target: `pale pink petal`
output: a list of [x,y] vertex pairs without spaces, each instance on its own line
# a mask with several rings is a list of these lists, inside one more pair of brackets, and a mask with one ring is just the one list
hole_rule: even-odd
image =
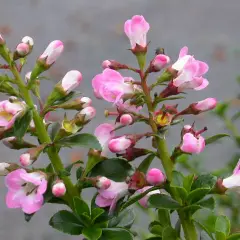
[[185,46],[180,50],[179,57],[180,58],[182,58],[188,54],[188,48],[189,47]]
[[82,79],[82,75],[79,71],[75,70],[70,70],[72,71],[67,72],[63,79],[62,80],[62,86],[64,90],[65,91],[69,93],[70,92],[76,88],[81,83]]
[[43,175],[37,172],[33,172],[31,173],[23,173],[20,175],[21,177],[24,181],[32,183],[37,186],[41,185],[43,177]]
[[197,104],[193,107],[196,109],[200,111],[205,111],[210,110],[215,108],[217,104],[217,100],[214,98],[208,98],[206,99],[205,99],[196,103]]
[[194,88],[194,90],[198,90],[196,91],[201,90],[205,88],[209,85],[209,83],[207,79],[203,78],[202,84],[199,86]]
[[107,199],[112,199],[116,198],[119,193],[126,192],[128,188],[128,185],[124,182],[115,182],[111,180],[111,184],[110,187],[104,190],[105,189],[101,189],[99,190],[99,194],[103,197]]
[[27,174],[25,170],[23,169],[18,169],[8,174],[5,178],[5,184],[8,188],[9,189],[14,191],[15,190],[19,190],[22,186],[23,182],[24,183],[26,182],[21,178],[22,174]]
[[222,183],[224,187],[229,188],[239,188],[240,186],[240,174],[233,174],[235,175],[231,175],[230,177],[223,179],[223,182]]
[[21,200],[22,209],[24,213],[31,214],[38,211],[42,207],[44,200],[43,195],[37,194],[31,194],[21,199],[22,201]]
[[196,75],[197,76],[201,76],[205,74],[209,69],[208,63],[207,65],[205,62],[204,62],[196,60],[196,63],[197,61],[199,68],[198,66],[198,71]]
[[110,140],[108,144],[109,150],[114,153],[118,153],[123,151],[130,147],[132,143],[132,142],[129,138],[128,140],[125,136],[121,136],[123,137],[120,137]]
[[21,206],[21,199],[25,197],[26,195],[26,194],[22,188],[16,191],[8,191],[7,195],[6,196],[6,204],[8,208],[20,208]]
[[114,82],[119,82],[123,83],[124,81],[124,79],[120,73],[112,69],[106,68],[108,69],[104,69],[103,72],[104,80]]
[[235,168],[234,169],[233,174],[240,174],[240,158]]
[[202,136],[198,136],[198,149],[197,153],[201,153],[205,148],[205,140]]
[[196,153],[198,150],[198,142],[197,138],[192,135],[194,134],[189,133],[185,133],[187,134],[184,134],[183,138],[183,142],[180,148],[183,152],[192,153]]
[[103,197],[99,194],[98,194],[95,200],[96,205],[100,207],[106,207],[111,206],[113,199],[107,199]]
[[183,57],[176,61],[172,66],[172,68],[178,71],[179,71],[183,70],[184,66],[188,63],[192,61],[193,57],[189,55],[187,55]]
[[37,193],[40,194],[44,194],[46,192],[47,188],[47,183],[48,185],[47,180],[43,179],[41,183],[38,188]]
[[124,30],[125,34],[129,37],[131,37],[132,32],[131,29],[131,20],[127,20],[124,25]]

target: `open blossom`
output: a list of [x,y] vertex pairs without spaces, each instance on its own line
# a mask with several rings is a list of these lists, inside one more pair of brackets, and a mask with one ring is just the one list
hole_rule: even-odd
[[240,192],[240,158],[234,170],[232,175],[224,179],[223,180],[222,184],[225,188],[230,189],[236,190],[239,194]]
[[43,53],[39,58],[39,59],[43,59],[45,60],[47,65],[50,65],[54,63],[61,54],[63,51],[64,47],[63,43],[59,40],[55,40],[50,43]]
[[47,187],[47,181],[43,173],[37,172],[28,173],[23,169],[18,169],[8,174],[5,179],[5,183],[8,189],[8,192],[6,198],[6,203],[8,208],[21,208],[24,213],[31,214],[38,211],[42,207],[44,200],[43,195],[46,191]]
[[102,147],[102,155],[105,156],[108,150],[108,143],[115,135],[114,130],[114,126],[112,124],[106,123],[104,123],[100,125],[95,129],[94,135],[96,136]]
[[110,69],[104,69],[102,73],[95,76],[92,81],[92,86],[94,90],[94,93],[97,98],[103,99],[109,102],[117,103],[122,97],[125,94],[130,94],[134,92],[134,89],[132,84],[131,83],[127,83],[125,82],[125,78],[118,72],[114,70]]
[[[150,196],[155,194],[159,194],[161,193],[160,190],[155,190],[153,191],[152,191],[148,193],[142,198],[138,201],[141,206],[145,208],[149,207],[148,206],[148,200]],[[143,188],[136,191],[136,193],[140,194],[145,192],[146,191],[151,188],[151,186],[147,186]]]
[[129,148],[132,144],[132,142],[130,138],[129,140],[126,136],[122,136],[120,137],[114,138],[109,141],[108,146],[109,150],[114,153],[120,153]]
[[96,205],[100,207],[110,207],[109,212],[111,213],[115,208],[118,200],[122,198],[128,194],[128,185],[124,182],[116,182],[111,180],[111,186],[106,189],[100,189],[98,190],[98,194],[95,201]]
[[150,27],[149,23],[145,20],[143,16],[137,15],[136,15],[131,18],[125,22],[124,29],[125,33],[129,39],[132,48],[133,50],[136,46],[136,44],[140,45],[142,47],[146,47],[147,43],[147,32],[149,31]]
[[8,101],[10,100],[5,100],[1,102],[0,103],[0,128],[8,129],[12,127],[16,119],[23,110],[24,112],[25,106],[26,106],[24,102],[17,101],[13,102]]
[[164,175],[161,170],[156,168],[153,168],[151,169],[147,172],[146,179],[149,184],[153,185],[157,185],[162,184],[165,180],[166,179]]
[[61,82],[61,85],[65,93],[66,91],[67,95],[69,93],[77,87],[78,87],[82,80],[82,75],[79,71],[75,70],[72,70],[66,73],[66,74],[63,78]]
[[203,129],[197,132],[196,133],[190,125],[185,125],[183,131],[182,142],[180,148],[183,152],[189,153],[193,153],[198,154],[202,152],[204,150],[205,146],[205,140],[200,134],[205,131],[206,131],[206,128]]
[[208,65],[204,62],[197,60],[192,56],[188,54],[188,47],[184,47],[180,50],[179,59],[172,65],[172,69],[178,71],[178,75],[173,81],[173,85],[178,88],[178,92],[181,92],[187,89],[201,90],[205,88],[209,83],[203,76],[208,70],[209,69]]

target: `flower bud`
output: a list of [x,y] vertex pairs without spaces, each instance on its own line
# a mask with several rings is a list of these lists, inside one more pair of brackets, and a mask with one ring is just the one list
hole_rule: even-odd
[[85,108],[78,113],[83,116],[84,116],[84,121],[88,121],[95,117],[96,113],[96,109],[94,107],[90,106]]
[[67,94],[71,92],[73,90],[79,85],[82,80],[82,75],[79,71],[75,70],[70,70],[72,71],[67,72],[65,76],[64,77],[61,82],[61,86],[64,92]]
[[31,48],[33,47],[34,43],[33,39],[31,38],[32,37],[26,36],[22,38],[22,43],[28,44]]
[[31,155],[29,153],[25,153],[21,155],[19,160],[22,166],[25,167],[30,166],[34,161],[35,160],[31,159]]
[[10,167],[10,164],[5,162],[1,162],[3,163],[0,163],[0,176],[4,176],[8,174],[10,172],[6,169]]
[[21,44],[18,44],[14,53],[14,60],[18,60],[16,59],[21,58],[27,56],[30,52],[30,48],[28,44],[24,43],[19,43]]
[[111,66],[111,61],[110,60],[106,60],[102,62],[102,67],[103,69],[108,68]]
[[2,35],[0,33],[0,46],[5,44],[5,41]]
[[29,148],[36,147],[36,145],[30,143],[23,140],[19,140],[15,137],[9,137],[2,140],[2,141],[5,146],[11,149],[16,149]]
[[198,102],[192,106],[195,109],[202,112],[205,111],[211,110],[215,108],[217,104],[217,100],[214,98],[205,98],[207,99]]
[[132,141],[125,136],[120,136],[122,137],[115,138],[109,141],[108,146],[110,151],[114,153],[119,153],[125,150],[131,146],[132,145]]
[[63,181],[59,180],[57,180],[52,187],[52,194],[56,197],[61,197],[65,195],[66,191],[66,187]]
[[161,170],[156,168],[153,168],[149,170],[146,176],[146,179],[148,183],[154,186],[157,185],[164,183],[166,179],[164,175]]
[[124,114],[122,115],[121,115],[120,119],[120,123],[125,126],[129,125],[133,123],[133,117],[129,114]]
[[102,62],[102,68],[104,69],[109,68],[115,70],[123,69],[127,69],[130,67],[126,66],[128,65],[122,64],[114,60],[106,60]]
[[96,187],[99,189],[105,190],[109,188],[111,185],[111,180],[105,177],[99,177],[96,182]]
[[157,72],[161,70],[170,62],[170,58],[166,55],[162,54],[160,54],[156,56],[151,63],[150,67],[149,72]]

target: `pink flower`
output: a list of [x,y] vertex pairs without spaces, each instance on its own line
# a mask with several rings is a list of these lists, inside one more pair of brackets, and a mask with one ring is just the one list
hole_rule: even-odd
[[82,115],[86,116],[84,118],[85,122],[86,121],[90,120],[95,117],[96,113],[96,109],[94,107],[90,106],[87,107],[82,110],[81,110],[79,114]]
[[102,73],[95,76],[92,81],[92,86],[94,90],[94,93],[97,98],[103,99],[109,102],[117,103],[120,100],[124,94],[130,94],[134,91],[133,87],[131,83],[125,83],[125,80],[120,73],[114,70],[106,68]]
[[157,55],[151,63],[151,71],[152,71],[156,72],[161,70],[162,69],[170,62],[170,58],[166,55],[162,54],[158,54],[160,55]]
[[110,214],[115,208],[118,200],[122,198],[128,194],[128,185],[124,182],[116,182],[111,180],[111,184],[109,188],[106,189],[102,189],[98,190],[98,194],[95,201],[96,205],[100,207],[110,207],[109,212]]
[[30,51],[29,45],[26,43],[21,43],[17,45],[16,50],[17,54],[21,57],[25,57]]
[[214,98],[207,98],[194,104],[193,107],[195,109],[202,112],[214,109],[215,108],[217,104],[217,100]]
[[105,190],[109,188],[111,185],[111,180],[105,177],[99,177],[96,182],[96,187],[99,189]]
[[108,143],[115,135],[114,131],[114,127],[113,125],[108,123],[106,123],[99,125],[95,130],[94,135],[96,136],[102,147],[102,155],[105,156],[108,150]]
[[164,175],[161,170],[156,168],[153,168],[149,170],[146,176],[146,179],[148,183],[154,186],[157,185],[164,183],[166,179]]
[[109,150],[114,153],[120,153],[127,149],[132,145],[132,141],[125,136],[120,136],[122,137],[113,138],[113,139],[109,141],[108,146]]
[[[161,193],[160,190],[155,190],[153,191],[152,191],[148,193],[142,198],[138,201],[141,206],[145,208],[149,207],[148,206],[148,200],[150,196],[155,194],[159,194]],[[143,188],[136,191],[136,193],[140,194],[145,192],[147,190],[151,188],[151,186],[147,186]]]
[[182,141],[180,148],[183,152],[190,153],[194,153],[198,154],[202,152],[204,150],[205,146],[205,139],[199,134],[207,130],[206,128],[197,132],[196,133],[190,125],[191,128],[190,129],[188,124],[184,128],[183,132]]
[[53,64],[56,61],[63,51],[64,47],[63,43],[59,40],[55,40],[50,43],[43,53],[39,58],[42,59],[46,59],[46,64],[49,65]]
[[240,158],[234,170],[232,175],[224,179],[223,180],[222,184],[225,188],[230,189],[236,190],[239,194],[240,192]]
[[8,174],[5,179],[5,183],[8,189],[8,192],[6,198],[6,203],[8,208],[21,208],[24,213],[31,214],[38,211],[42,207],[44,200],[43,195],[46,191],[47,187],[47,182],[44,175],[42,173],[38,172],[27,173],[24,169],[18,169]]
[[75,70],[70,70],[72,71],[67,72],[65,76],[63,78],[61,82],[61,85],[63,89],[66,93],[69,93],[77,87],[78,87],[82,80],[82,75],[79,71]]
[[147,22],[146,21],[143,16],[137,15],[136,15],[131,18],[125,22],[124,29],[125,33],[129,39],[132,48],[133,50],[136,46],[136,44],[140,45],[142,47],[146,47],[147,43],[147,32],[149,31],[150,27],[149,23]]
[[178,71],[178,76],[173,81],[173,85],[178,88],[178,91],[181,92],[187,89],[191,89],[198,90],[204,89],[209,83],[206,79],[202,77],[208,70],[209,69],[208,65],[204,62],[197,60],[192,56],[188,54],[188,49],[187,47],[183,47],[180,51],[179,58],[172,66],[173,69]]
[[66,191],[66,187],[63,181],[59,180],[52,186],[52,194],[57,197],[61,197],[65,195]]
[[5,128],[3,129],[8,129],[12,127],[16,119],[21,113],[25,108],[25,102],[16,101],[12,102],[8,101],[10,100],[5,100],[1,102],[0,103],[0,127]]
[[121,115],[120,119],[120,123],[125,126],[129,125],[133,123],[133,117],[129,114],[124,114],[122,115]]

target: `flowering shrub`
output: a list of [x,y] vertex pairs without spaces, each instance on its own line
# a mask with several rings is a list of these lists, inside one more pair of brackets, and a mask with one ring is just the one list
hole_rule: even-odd
[[[136,57],[138,64],[137,68],[120,63],[115,60],[106,60],[102,62],[103,71],[92,79],[92,86],[96,98],[105,100],[115,107],[115,111],[105,111],[105,117],[115,117],[115,124],[102,123],[95,129],[94,134],[82,133],[83,128],[97,115],[91,99],[85,96],[78,97],[75,91],[83,79],[80,71],[70,70],[55,86],[45,101],[42,100],[39,86],[43,78],[42,74],[52,66],[63,51],[65,45],[59,40],[52,41],[37,60],[31,72],[27,73],[24,80],[21,76],[27,57],[33,49],[34,43],[32,37],[24,37],[13,52],[8,49],[4,39],[0,35],[0,54],[5,62],[0,67],[10,73],[0,76],[1,82],[0,92],[10,95],[9,99],[0,102],[0,136],[6,146],[12,149],[27,149],[19,158],[19,164],[7,162],[0,163],[0,174],[5,177],[5,184],[8,189],[6,203],[8,208],[21,208],[28,222],[46,203],[65,204],[68,209],[59,211],[50,219],[49,224],[54,228],[67,234],[82,235],[87,239],[94,240],[101,239],[130,240],[140,236],[130,228],[134,222],[133,204],[138,204],[144,208],[157,209],[155,218],[148,227],[151,234],[147,239],[172,240],[179,239],[194,240],[206,238],[219,240],[226,239],[240,239],[240,234],[230,234],[230,222],[225,215],[217,215],[214,209],[214,195],[227,195],[230,190],[239,190],[240,182],[240,163],[235,168],[232,175],[222,179],[212,174],[205,173],[185,175],[176,169],[182,155],[192,155],[202,153],[208,145],[228,135],[220,134],[205,138],[206,127],[200,130],[192,123],[183,124],[178,145],[171,152],[168,148],[166,134],[173,125],[182,124],[186,114],[197,115],[215,108],[217,103],[216,99],[208,98],[191,104],[181,111],[177,104],[168,105],[165,101],[179,100],[185,97],[185,91],[201,91],[210,84],[204,76],[208,70],[208,65],[188,54],[188,47],[181,48],[177,61],[171,63],[170,57],[164,54],[163,49],[158,49],[152,60],[147,65],[146,57],[148,50],[147,34],[151,26],[143,17],[138,15],[125,22],[124,30],[130,42],[130,50]],[[88,148],[88,158],[65,167],[59,155],[60,149],[74,146]],[[61,123],[48,121],[48,115],[58,109],[78,111],[70,121],[66,113]],[[147,126],[148,131],[143,133],[118,135],[116,130],[139,123]],[[82,199],[84,189],[92,187],[98,190],[89,204]],[[50,163],[40,168],[31,167],[41,154],[47,154]],[[152,143],[152,149],[141,148],[136,145],[143,139]],[[153,84],[149,84],[148,77],[153,73],[162,71]],[[127,70],[136,74],[135,78],[120,74],[117,70]],[[23,138],[28,134],[36,138],[36,143],[30,143]],[[80,164],[76,171],[76,183],[71,178],[75,164]],[[154,159],[159,160],[159,168],[149,168]],[[131,162],[142,156],[139,166]],[[171,215],[176,212],[178,217],[176,225]],[[34,99],[39,103],[35,105]]]

